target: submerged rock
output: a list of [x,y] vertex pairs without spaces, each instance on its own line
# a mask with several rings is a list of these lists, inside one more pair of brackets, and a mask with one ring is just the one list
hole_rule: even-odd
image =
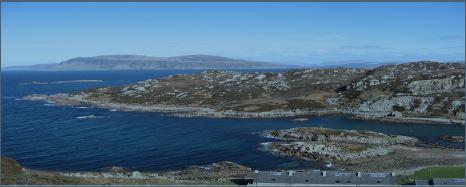
[[465,137],[463,136],[454,136],[447,135],[439,137],[443,140],[450,142],[456,143],[460,143],[465,141]]

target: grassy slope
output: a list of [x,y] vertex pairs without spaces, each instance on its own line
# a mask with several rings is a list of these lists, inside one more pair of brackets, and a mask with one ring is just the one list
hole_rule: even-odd
[[432,167],[431,170],[432,176],[430,176],[430,168],[426,168],[415,172],[415,179],[422,180],[428,180],[434,178],[464,178],[465,176],[465,168],[463,167]]
[[87,185],[91,184],[98,185],[108,185],[112,184],[133,185],[160,184],[174,184],[170,181],[159,180],[155,179],[112,179],[86,178],[72,177],[64,176],[54,172],[29,170],[24,170],[15,160],[5,157],[1,157],[1,185],[48,185],[52,184],[55,185]]
[[433,178],[464,178],[465,176],[465,167],[432,167],[432,176],[430,176],[430,173],[429,168],[422,169],[415,172],[414,175],[400,175],[396,176],[396,180],[397,184],[408,185],[414,185],[414,180],[430,180]]

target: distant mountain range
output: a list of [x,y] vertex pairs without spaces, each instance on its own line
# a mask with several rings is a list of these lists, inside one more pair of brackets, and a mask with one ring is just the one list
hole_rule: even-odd
[[190,55],[171,57],[156,57],[137,55],[106,55],[102,56],[73,58],[59,63],[51,64],[42,64],[27,66],[17,66],[2,68],[6,70],[39,70],[58,71],[81,70],[153,70],[176,69],[282,69],[297,68],[298,66],[279,64],[264,62],[259,62],[208,55]]
[[[402,61],[391,61],[381,62],[358,60],[324,62],[316,64],[308,64],[300,66],[296,65],[287,65],[287,63],[280,63],[262,62],[230,58],[218,56],[197,54],[199,55],[189,55],[170,57],[157,57],[138,55],[106,55],[91,57],[80,57],[74,58],[58,63],[30,65],[31,66],[18,66],[2,67],[3,70],[27,70],[50,71],[62,71],[85,70],[166,70],[170,69],[174,70],[191,69],[221,69],[225,70],[230,69],[290,69],[313,68],[334,68],[339,67],[372,69],[384,65],[405,63]],[[455,62],[464,63],[464,61],[453,61]]]

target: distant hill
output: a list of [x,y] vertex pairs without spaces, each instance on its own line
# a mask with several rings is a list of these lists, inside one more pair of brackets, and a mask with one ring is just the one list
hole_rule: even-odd
[[176,69],[281,69],[296,68],[297,66],[270,63],[266,62],[259,62],[208,55],[190,55],[171,57],[156,57],[136,55],[106,55],[102,56],[73,58],[56,64],[41,64],[29,66],[19,66],[2,68],[8,70],[40,70],[53,71],[86,70],[153,70]]

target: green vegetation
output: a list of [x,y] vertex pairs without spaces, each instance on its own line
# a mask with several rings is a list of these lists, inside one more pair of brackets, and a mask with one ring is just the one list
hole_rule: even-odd
[[412,109],[418,108],[421,104],[421,100],[419,98],[415,98],[413,101],[412,106],[411,105]]
[[392,108],[394,111],[403,112],[407,109],[406,108],[398,105],[394,105]]
[[287,107],[292,110],[300,109],[304,109],[311,110],[324,108],[326,106],[321,103],[317,101],[313,100],[295,99],[286,100],[288,101]]
[[413,185],[415,184],[412,174],[411,176],[397,175],[396,177],[395,175],[395,180],[397,184],[402,185]]
[[1,159],[1,184],[14,184],[15,181],[19,178],[23,179],[25,177],[22,171],[22,169],[16,161],[9,158],[3,157]]
[[362,91],[356,90],[351,90],[353,91],[349,91],[345,93],[345,97],[349,99],[356,99],[360,98],[360,97],[363,93]]
[[278,137],[280,133],[277,131],[272,131],[271,134],[272,136],[277,137]]
[[235,91],[231,91],[229,92],[225,92],[218,95],[214,95],[215,98],[220,98],[224,100],[231,101],[236,101],[249,99],[249,95],[245,92]]
[[415,172],[415,176],[414,174],[415,179],[420,180],[429,180],[433,178],[464,178],[465,176],[465,167],[433,167],[429,168],[426,168]]
[[413,185],[415,184],[414,180],[432,180],[432,178],[464,178],[465,176],[465,167],[430,167],[432,168],[427,168],[419,170],[414,173],[414,175],[397,175],[395,178],[397,184],[402,185]]
[[6,157],[1,157],[1,185],[10,185],[14,184],[16,185],[35,184],[51,184],[60,185],[69,184],[67,185],[74,184],[87,184],[83,180],[73,177],[67,177],[56,174],[53,174],[45,172],[37,172],[31,173],[23,171],[21,166],[14,160]]
[[261,103],[259,104],[251,104],[241,105],[237,107],[232,108],[232,110],[236,111],[253,112],[265,112],[283,108],[283,105],[275,104],[269,104]]
[[451,103],[452,104],[453,99],[449,97],[448,97],[444,103],[443,101],[443,104],[441,108],[440,107],[440,112],[443,113],[448,113],[451,107],[452,107]]
[[435,103],[439,103],[443,101],[444,97],[439,96],[435,96],[434,99],[433,103],[434,102]]
[[137,179],[127,178],[123,179],[113,178],[90,178],[76,177],[64,176],[56,172],[24,169],[13,159],[5,157],[1,157],[1,185],[152,185],[195,184],[210,184],[217,185],[221,184],[226,185],[226,184],[231,185],[231,181],[224,181],[220,182],[216,181],[180,180],[176,184],[173,180],[159,179]]

